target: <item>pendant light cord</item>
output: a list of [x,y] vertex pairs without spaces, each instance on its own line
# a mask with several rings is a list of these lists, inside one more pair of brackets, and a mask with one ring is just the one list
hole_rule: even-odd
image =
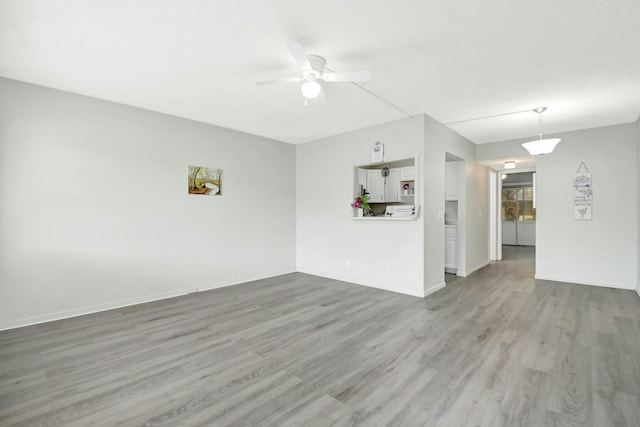
[[469,119],[465,119],[451,122],[444,123],[445,125],[449,125],[467,122],[487,119],[501,117],[511,115],[519,114],[533,111],[530,109],[526,109],[528,110],[523,110],[512,112],[498,114],[487,116],[473,118]]
[[349,82],[353,85],[368,93],[374,97],[382,101],[401,112],[407,116],[412,118],[412,115],[406,111],[394,104],[378,95],[358,84],[354,82]]
[[542,111],[540,111],[539,114],[539,120],[538,118],[539,124],[539,139],[542,140],[542,128],[543,118]]
[[534,112],[539,114],[540,134],[542,134],[542,113],[548,108],[544,107],[537,107],[539,108],[523,110],[511,112],[497,114],[493,115],[460,120],[444,123],[444,125],[449,125],[487,119],[500,117],[518,114]]
[[[351,81],[350,82],[351,84],[366,92],[372,96],[376,98],[394,108],[402,113],[408,117],[413,117],[413,115],[396,105],[385,99],[368,89],[362,86],[355,82]],[[325,66],[324,69],[330,72],[335,72],[335,71]]]

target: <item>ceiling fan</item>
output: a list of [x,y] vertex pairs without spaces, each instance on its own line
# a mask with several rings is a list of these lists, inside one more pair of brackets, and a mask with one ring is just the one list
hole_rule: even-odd
[[296,62],[301,67],[301,76],[256,82],[255,85],[266,85],[293,82],[298,83],[302,82],[301,87],[301,92],[305,99],[305,105],[307,105],[308,100],[317,99],[321,102],[325,102],[324,92],[318,81],[331,82],[353,82],[370,81],[372,77],[370,71],[336,72],[332,71],[325,67],[326,62],[324,58],[316,55],[307,55],[300,43],[290,42],[286,44]]

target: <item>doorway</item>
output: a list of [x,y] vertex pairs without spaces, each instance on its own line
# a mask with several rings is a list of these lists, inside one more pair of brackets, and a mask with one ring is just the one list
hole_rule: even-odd
[[535,189],[534,184],[535,174],[531,172],[525,172],[523,173],[514,173],[505,175],[502,180],[501,201],[501,214],[502,244],[513,246],[535,246],[536,242],[536,222]]

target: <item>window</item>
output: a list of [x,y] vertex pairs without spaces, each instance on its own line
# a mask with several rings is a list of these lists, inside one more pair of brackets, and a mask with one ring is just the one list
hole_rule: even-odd
[[502,221],[516,221],[516,189],[508,188],[504,188],[502,191]]
[[533,206],[533,186],[521,187],[503,188],[502,193],[502,221],[517,221],[521,222],[526,221],[536,221],[536,210]]

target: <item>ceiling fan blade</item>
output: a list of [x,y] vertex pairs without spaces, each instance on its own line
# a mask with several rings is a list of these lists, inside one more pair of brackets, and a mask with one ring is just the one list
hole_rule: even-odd
[[288,42],[286,44],[295,60],[302,70],[311,70],[312,68],[310,64],[306,54],[301,44],[294,42]]
[[288,78],[284,78],[271,80],[261,81],[255,82],[255,84],[260,86],[267,85],[292,82],[299,82],[303,79],[299,77],[292,77]]
[[372,81],[372,76],[370,71],[355,71],[353,72],[335,72],[325,73],[322,77],[323,80],[330,82],[340,82],[349,81],[353,82],[360,81]]
[[320,93],[316,99],[316,103],[319,105],[326,105],[327,103],[327,99],[323,88],[321,87]]

